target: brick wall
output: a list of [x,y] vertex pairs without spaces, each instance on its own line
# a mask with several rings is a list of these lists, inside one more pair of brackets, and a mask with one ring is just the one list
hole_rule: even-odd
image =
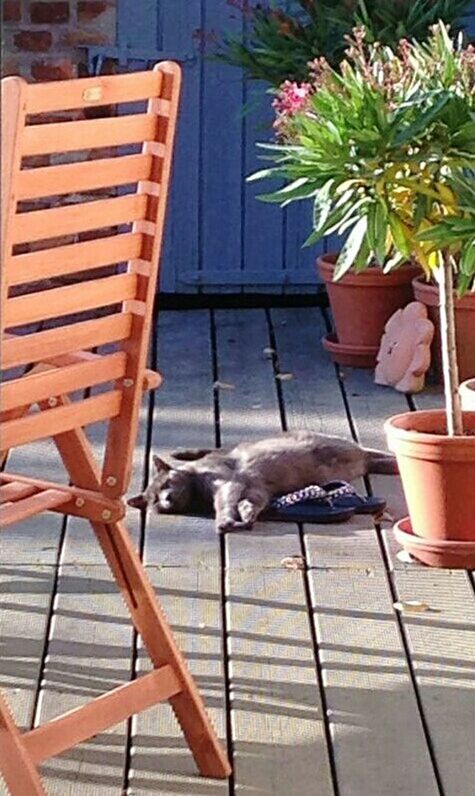
[[44,81],[70,78],[84,72],[85,53],[81,45],[115,44],[116,0],[1,0],[3,21],[2,42],[3,51],[2,64],[2,75],[19,74],[32,81]]

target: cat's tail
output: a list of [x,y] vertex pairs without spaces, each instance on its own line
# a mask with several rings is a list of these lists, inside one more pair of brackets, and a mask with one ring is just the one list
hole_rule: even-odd
[[213,451],[213,449],[201,449],[196,448],[192,449],[179,449],[171,452],[171,456],[175,459],[185,461],[193,461],[198,460],[202,458]]
[[397,475],[399,471],[396,458],[394,455],[379,450],[364,448],[367,458],[367,473],[370,474]]

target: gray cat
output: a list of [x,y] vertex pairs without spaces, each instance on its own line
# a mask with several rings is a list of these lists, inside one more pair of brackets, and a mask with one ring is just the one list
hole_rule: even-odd
[[394,474],[398,473],[395,457],[385,452],[363,448],[347,439],[304,431],[296,431],[255,442],[243,442],[228,450],[191,449],[172,452],[172,457],[188,463],[173,467],[154,455],[155,475],[145,492],[128,501],[130,505],[143,509],[151,505],[157,513],[187,514],[196,513],[215,513],[217,531],[252,528],[259,515],[275,496],[333,480],[350,481],[371,473]]

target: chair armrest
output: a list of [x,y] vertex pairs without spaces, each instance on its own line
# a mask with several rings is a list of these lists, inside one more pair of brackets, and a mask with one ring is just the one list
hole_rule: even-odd
[[143,387],[144,391],[157,389],[163,382],[163,376],[158,372],[154,371],[150,369],[146,369],[144,374]]

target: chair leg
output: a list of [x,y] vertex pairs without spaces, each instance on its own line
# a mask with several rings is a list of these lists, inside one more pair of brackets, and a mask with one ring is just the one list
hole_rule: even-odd
[[37,769],[30,758],[22,741],[21,734],[12,717],[8,705],[0,692],[0,774],[4,779],[11,796],[47,796],[43,787]]
[[172,632],[135,548],[123,523],[117,522],[112,524],[91,523],[130,612],[133,623],[142,640],[155,667],[170,664],[183,685],[183,690],[169,700],[185,736],[200,772],[204,776],[215,778],[227,778],[231,772],[231,767],[222,749],[204,706],[203,702],[185,661],[175,642]]
[[[169,663],[183,684],[183,691],[169,700],[182,729],[201,774],[208,777],[225,778],[231,773],[230,765],[220,745],[205,709],[203,702],[185,662],[174,640],[173,635],[137,552],[123,523],[91,523],[117,584],[120,588],[131,615],[133,623],[142,640],[155,667]],[[79,487],[100,490],[100,476],[87,438],[82,428],[56,435],[54,439],[66,468],[74,484]],[[70,401],[65,395],[59,399],[63,405]]]

